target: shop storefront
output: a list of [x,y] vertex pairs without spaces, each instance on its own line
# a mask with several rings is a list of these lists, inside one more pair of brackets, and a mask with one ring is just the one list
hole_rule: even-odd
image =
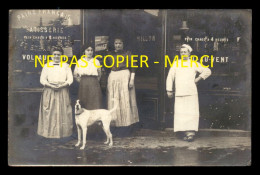
[[[200,58],[204,55],[209,55],[214,57],[214,62],[213,67],[209,67],[213,74],[207,79],[199,83],[198,86],[200,109],[200,128],[235,129],[250,130],[251,120],[251,32],[251,19],[248,11],[230,10],[167,10],[166,15],[167,20],[166,27],[166,55],[174,55],[178,54],[181,43],[188,43],[193,49],[193,54]],[[172,123],[172,116],[173,110],[168,103],[174,103],[164,95],[165,118],[168,123]],[[204,58],[203,63],[210,66],[210,60]],[[169,69],[164,69],[164,75],[167,75]]]
[[[16,107],[10,111],[10,126],[20,127],[19,134],[27,135],[35,132],[37,127],[38,113],[42,89],[39,79],[40,77],[41,67],[35,68],[34,55],[48,55],[50,43],[57,45],[60,44],[64,49],[70,61],[75,54],[78,59],[81,55],[80,48],[86,43],[95,43],[95,55],[105,55],[113,49],[113,38],[119,35],[125,38],[124,47],[136,55],[147,55],[149,67],[138,68],[136,72],[135,85],[140,122],[143,128],[173,128],[173,111],[174,99],[168,99],[164,85],[170,67],[165,67],[165,55],[168,55],[171,61],[179,54],[180,44],[189,43],[194,50],[193,54],[199,55],[214,55],[214,67],[210,68],[213,75],[198,85],[200,109],[200,128],[231,129],[251,130],[251,38],[251,15],[245,11],[227,10],[64,10],[57,13],[58,10],[34,11],[23,10],[13,12],[10,17],[10,32],[9,63],[10,67],[9,78],[10,82],[9,87],[10,100],[9,105]],[[107,72],[103,67],[101,83],[105,102],[106,94]],[[78,85],[75,81],[70,88],[72,104],[73,106],[77,97]],[[23,22],[29,20],[31,13],[39,17],[39,21]],[[20,26],[12,26],[12,21],[17,20],[16,24],[24,24]],[[205,59],[203,63],[208,66],[209,61]]]

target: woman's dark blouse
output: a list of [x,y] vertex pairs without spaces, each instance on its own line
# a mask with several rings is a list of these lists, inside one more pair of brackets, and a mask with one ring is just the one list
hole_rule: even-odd
[[[113,67],[109,68],[110,69],[114,71],[125,70],[125,69],[129,69],[131,73],[134,73],[136,69],[135,67],[133,68],[131,65],[131,55],[132,55],[130,51],[126,51],[122,50],[123,51],[116,51],[118,52],[113,51],[109,52],[108,55],[112,55],[114,58],[114,63]],[[124,57],[124,61],[125,62],[120,62],[117,67],[117,55],[120,55]],[[113,62],[111,57],[107,57],[107,58],[106,62],[107,66],[111,66]],[[133,62],[133,66],[136,66],[137,66],[137,62]],[[128,68],[127,65],[127,60],[126,56],[128,55]],[[119,60],[122,60],[123,58],[119,57]],[[138,57],[133,58],[138,61],[137,58]]]

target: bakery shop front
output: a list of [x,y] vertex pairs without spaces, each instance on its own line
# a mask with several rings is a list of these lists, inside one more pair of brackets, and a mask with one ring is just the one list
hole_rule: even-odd
[[[36,133],[42,86],[39,81],[42,67],[35,68],[35,55],[48,55],[52,45],[60,45],[64,50],[64,54],[68,56],[68,63],[72,60],[74,54],[79,59],[82,54],[80,49],[87,43],[95,44],[95,55],[101,55],[97,58],[103,66],[104,57],[114,50],[114,38],[120,35],[124,40],[124,49],[129,50],[134,55],[144,55],[148,58],[143,66],[135,69],[135,79],[136,99],[140,122],[142,128],[158,129],[173,128],[174,108],[175,98],[168,98],[166,90],[166,79],[170,68],[165,59],[166,54],[172,63],[176,55],[180,55],[180,49],[183,43],[191,46],[193,50],[192,54],[200,58],[204,55],[211,56],[203,58],[203,65],[211,65],[211,59],[214,67],[210,66],[211,76],[197,85],[199,101],[199,109],[200,115],[199,128],[214,129],[230,129],[251,130],[251,29],[251,19],[250,12],[233,10],[138,10],[59,10],[59,15],[51,10],[41,11],[34,10],[34,15],[29,18],[31,10],[17,10],[10,13],[9,72],[9,105],[16,107],[10,111],[10,127],[17,127],[17,135],[29,136]],[[108,72],[105,67],[102,67],[101,85],[103,101],[107,101],[107,84]],[[70,89],[72,107],[74,105],[78,95],[78,84],[75,80]],[[136,61],[140,66],[140,58]],[[75,64],[70,69],[74,70]]]

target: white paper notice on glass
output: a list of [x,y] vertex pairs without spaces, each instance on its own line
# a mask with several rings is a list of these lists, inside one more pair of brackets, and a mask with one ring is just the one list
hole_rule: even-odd
[[64,56],[65,55],[69,57],[72,57],[73,56],[73,52],[72,47],[65,47],[63,48],[64,52]]

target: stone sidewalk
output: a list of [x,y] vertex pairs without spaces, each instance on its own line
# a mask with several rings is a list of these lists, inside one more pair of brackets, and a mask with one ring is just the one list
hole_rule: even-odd
[[27,165],[31,166],[35,165],[58,166],[118,166],[231,166],[249,166],[251,163],[251,133],[246,131],[234,130],[200,130],[196,139],[192,142],[187,142],[177,138],[171,129],[162,130],[140,129],[130,136],[124,137],[114,136],[114,145],[110,147],[104,144],[105,138],[105,134],[97,131],[96,135],[88,137],[86,146],[84,150],[80,150],[79,147],[75,147],[77,140],[75,136],[65,139],[48,140],[36,138],[37,139],[28,139],[20,141],[13,150],[9,162],[12,165]]
[[[216,149],[234,148],[238,149],[242,149],[242,150],[251,148],[251,141],[250,132],[237,130],[214,130],[208,129],[204,130],[200,130],[196,139],[192,142],[187,142],[180,139],[176,137],[176,136],[172,131],[172,129],[167,129],[164,131],[146,129],[142,129],[138,131],[133,135],[128,137],[114,137],[114,143],[113,148],[121,148],[128,149],[139,148],[143,148],[154,149],[164,147],[184,147],[191,150],[195,150],[199,148]],[[102,141],[91,140],[87,139],[87,148],[99,147],[102,149],[111,149],[106,145],[104,145]],[[67,144],[76,142],[76,140],[72,140]]]

